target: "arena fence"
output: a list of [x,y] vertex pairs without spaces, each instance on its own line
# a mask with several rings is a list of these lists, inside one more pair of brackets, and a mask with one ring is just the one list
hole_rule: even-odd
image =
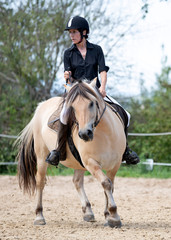
[[[153,166],[157,165],[164,166],[171,166],[171,164],[169,163],[158,163],[153,161],[155,160],[151,159],[147,159],[146,162],[141,162],[138,164],[142,164],[147,165],[147,170],[151,171],[153,170]],[[171,132],[166,132],[162,133],[128,133],[129,136],[162,136],[171,135]],[[13,135],[0,134],[0,137],[8,138],[12,139],[16,139],[18,137]],[[5,165],[17,165],[17,162],[0,162],[0,166]],[[127,162],[121,162],[124,164]]]

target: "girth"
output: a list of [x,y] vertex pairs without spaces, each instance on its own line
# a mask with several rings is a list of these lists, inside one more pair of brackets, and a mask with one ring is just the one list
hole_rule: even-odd
[[80,155],[73,141],[72,135],[70,135],[70,137],[69,135],[67,139],[69,147],[71,152],[75,158],[80,164],[83,168],[84,166],[81,159]]

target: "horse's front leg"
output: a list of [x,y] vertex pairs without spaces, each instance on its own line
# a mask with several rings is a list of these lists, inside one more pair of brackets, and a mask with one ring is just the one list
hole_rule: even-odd
[[[117,212],[117,208],[116,206],[114,210],[111,214],[110,207],[111,207],[109,203],[110,202],[109,200],[110,194],[107,194],[106,190],[104,191],[105,195],[106,204],[104,213],[106,220],[106,224],[104,225],[109,225],[109,227],[111,223],[113,226],[113,218],[116,219],[117,219],[119,220],[115,222],[119,222],[114,226],[120,227],[121,225],[120,217],[119,216]],[[113,199],[114,183],[114,178],[117,172],[118,168],[116,165],[115,169],[111,170],[112,171],[107,171],[106,176],[107,174],[107,176],[111,182],[112,199]],[[111,218],[112,215],[112,220]]]
[[47,167],[47,163],[43,162],[40,165],[38,162],[37,169],[36,181],[37,193],[37,198],[36,215],[36,219],[35,217],[34,225],[45,225],[46,223],[43,214],[43,207],[42,203],[43,191],[45,185],[46,175]]
[[[112,184],[112,194],[114,190],[114,178],[116,174],[117,170],[116,169],[112,169],[114,170],[108,171],[106,173],[107,177],[111,180]],[[106,193],[104,190],[105,198],[105,208],[104,213],[106,220],[110,214],[108,208],[109,207],[108,202],[108,198]]]
[[80,198],[82,206],[83,216],[84,221],[91,222],[95,220],[93,212],[92,213],[91,205],[86,195],[84,188],[84,170],[76,170],[74,171],[73,182]]
[[86,166],[86,167],[90,172],[101,184],[104,189],[105,194],[106,198],[106,206],[105,213],[106,221],[107,221],[105,225],[109,225],[111,227],[120,227],[121,225],[121,223],[119,215],[117,213],[117,207],[114,200],[113,195],[113,186],[112,182],[109,177],[106,176],[103,172],[100,165],[93,159],[88,159]]

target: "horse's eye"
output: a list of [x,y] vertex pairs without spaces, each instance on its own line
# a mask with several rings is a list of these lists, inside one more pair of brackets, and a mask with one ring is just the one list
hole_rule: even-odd
[[94,102],[92,102],[89,104],[89,108],[92,108],[94,106]]

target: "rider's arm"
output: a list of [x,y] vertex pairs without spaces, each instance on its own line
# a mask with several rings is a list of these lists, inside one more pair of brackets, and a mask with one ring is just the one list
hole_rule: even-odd
[[98,61],[99,71],[101,79],[101,85],[99,89],[102,96],[105,97],[106,95],[106,89],[107,77],[107,73],[109,69],[109,67],[105,65],[105,60],[103,51],[101,47],[99,45],[97,49],[98,53]]
[[101,81],[101,85],[99,89],[100,92],[103,97],[107,96],[106,95],[106,90],[107,76],[107,72],[105,71],[101,71],[103,72],[100,72]]

